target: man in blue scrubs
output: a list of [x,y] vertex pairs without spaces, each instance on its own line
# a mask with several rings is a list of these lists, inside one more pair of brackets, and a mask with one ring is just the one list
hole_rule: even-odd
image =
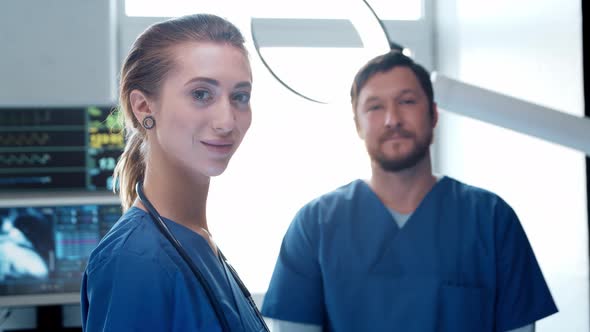
[[263,304],[262,314],[273,319],[279,331],[446,331],[450,332],[533,331],[535,321],[558,312],[523,228],[511,207],[494,193],[462,183],[449,177],[436,177],[432,173],[429,151],[438,115],[428,71],[397,51],[371,59],[356,75],[351,94],[357,132],[364,141],[371,160],[372,175],[369,180],[356,180],[309,202],[297,213],[284,238],[271,282]]

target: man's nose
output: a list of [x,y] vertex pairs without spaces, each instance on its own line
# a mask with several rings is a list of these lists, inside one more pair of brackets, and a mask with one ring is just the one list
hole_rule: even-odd
[[401,119],[400,114],[398,109],[394,103],[390,103],[392,104],[387,105],[386,109],[385,120],[385,126],[388,128],[392,128],[399,127],[401,124]]

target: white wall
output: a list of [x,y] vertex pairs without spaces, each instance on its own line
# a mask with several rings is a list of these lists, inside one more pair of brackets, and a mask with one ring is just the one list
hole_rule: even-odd
[[87,1],[70,0],[50,1],[28,0],[3,0],[0,4],[0,106],[49,106],[109,105],[116,101],[116,52],[115,45],[116,31],[115,0]]
[[[496,192],[506,199],[516,210],[530,239],[560,312],[540,322],[537,331],[589,331],[588,276],[588,226],[584,155],[579,152],[505,129],[443,111],[437,134],[437,171]],[[584,116],[581,17],[581,2],[577,0],[523,0],[519,1],[499,0],[495,1],[475,0],[439,0],[436,4],[436,68],[445,75],[498,92],[580,116]]]

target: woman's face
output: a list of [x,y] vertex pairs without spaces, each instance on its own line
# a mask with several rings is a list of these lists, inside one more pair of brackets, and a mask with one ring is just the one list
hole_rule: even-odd
[[180,170],[211,177],[221,174],[226,168],[230,159],[239,146],[251,123],[250,95],[252,86],[251,69],[247,58],[240,49],[226,44],[189,42],[176,47],[171,51],[174,57],[175,67],[164,80],[160,93],[152,109],[156,124],[154,128],[149,130],[150,152],[152,158],[165,158],[167,163],[173,165]]

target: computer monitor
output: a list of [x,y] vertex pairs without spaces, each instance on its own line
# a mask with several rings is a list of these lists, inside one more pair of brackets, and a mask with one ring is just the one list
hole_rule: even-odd
[[30,198],[26,200],[14,198],[0,200],[0,307],[38,306],[79,303],[81,279],[89,256],[100,240],[122,214],[119,202],[115,195],[103,193],[102,195],[77,195]]
[[114,167],[124,148],[124,139],[121,125],[117,113],[113,112],[114,106],[89,107],[35,108],[0,108],[0,192],[68,191],[72,190],[103,191],[111,190],[113,186],[112,177]]

